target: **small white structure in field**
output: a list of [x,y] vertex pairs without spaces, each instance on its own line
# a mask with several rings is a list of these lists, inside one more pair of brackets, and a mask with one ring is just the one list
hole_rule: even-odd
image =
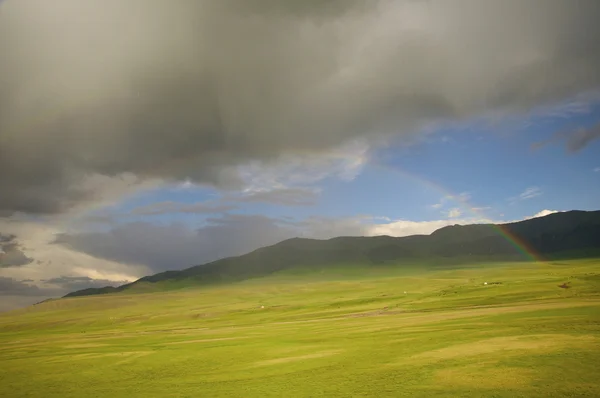
[[484,285],[487,285],[489,283],[485,282],[484,281]]
[[266,308],[263,306],[265,305],[261,306],[261,310],[262,309]]
[[404,294],[407,294],[406,290],[405,292],[404,290]]

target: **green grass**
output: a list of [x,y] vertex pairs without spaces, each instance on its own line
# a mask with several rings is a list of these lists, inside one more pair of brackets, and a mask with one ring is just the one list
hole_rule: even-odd
[[[0,316],[0,396],[5,397],[356,397],[600,397],[600,381],[596,370],[600,359],[600,260],[567,261],[547,264],[515,263],[441,267],[334,267],[328,270],[292,271],[230,285],[172,290],[174,286],[164,285],[164,292],[144,293],[142,287],[135,293],[71,298],[52,301]],[[571,282],[571,289],[558,288],[562,282]]]

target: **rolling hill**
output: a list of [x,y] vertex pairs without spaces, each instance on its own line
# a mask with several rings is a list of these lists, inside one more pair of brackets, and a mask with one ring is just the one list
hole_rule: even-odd
[[114,293],[145,285],[161,282],[171,282],[176,286],[202,285],[243,280],[267,275],[286,270],[305,268],[329,267],[338,264],[359,264],[373,266],[414,262],[433,264],[443,264],[451,262],[489,261],[498,260],[533,260],[533,258],[588,257],[600,254],[600,211],[568,211],[513,223],[495,224],[454,225],[442,228],[429,235],[416,235],[405,237],[378,236],[374,237],[340,237],[324,240],[297,238],[289,239],[268,247],[261,248],[241,256],[226,258],[178,271],[168,271],[144,277],[134,282],[117,287],[91,288],[70,293],[64,297],[82,296]]

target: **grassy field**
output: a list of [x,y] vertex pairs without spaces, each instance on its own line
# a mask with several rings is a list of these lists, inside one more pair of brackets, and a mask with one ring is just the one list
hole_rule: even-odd
[[[161,293],[144,293],[143,285],[134,293],[56,300],[0,316],[0,397],[405,397],[600,397],[600,260],[580,260],[543,264],[519,263],[440,267],[338,267],[327,271],[291,272],[234,284],[200,289],[168,290]],[[569,289],[557,287],[568,281]]]

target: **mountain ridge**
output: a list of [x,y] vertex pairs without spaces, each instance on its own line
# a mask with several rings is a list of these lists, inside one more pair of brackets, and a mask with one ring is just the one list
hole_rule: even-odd
[[600,251],[600,211],[572,210],[520,221],[498,224],[477,224],[444,226],[428,235],[412,235],[404,237],[394,237],[385,235],[369,237],[359,236],[341,236],[324,240],[296,237],[279,242],[273,245],[259,248],[243,255],[225,258],[176,271],[172,270],[143,277],[133,282],[117,287],[89,288],[69,293],[65,297],[71,297],[113,293],[123,291],[141,283],[151,283],[187,280],[196,285],[206,285],[211,283],[230,282],[268,275],[280,271],[300,267],[323,267],[338,263],[356,263],[375,265],[412,260],[444,261],[462,257],[495,259],[502,258],[513,258],[521,260],[530,260],[516,242],[525,242],[532,251],[541,256],[572,252],[580,256],[594,255]]

